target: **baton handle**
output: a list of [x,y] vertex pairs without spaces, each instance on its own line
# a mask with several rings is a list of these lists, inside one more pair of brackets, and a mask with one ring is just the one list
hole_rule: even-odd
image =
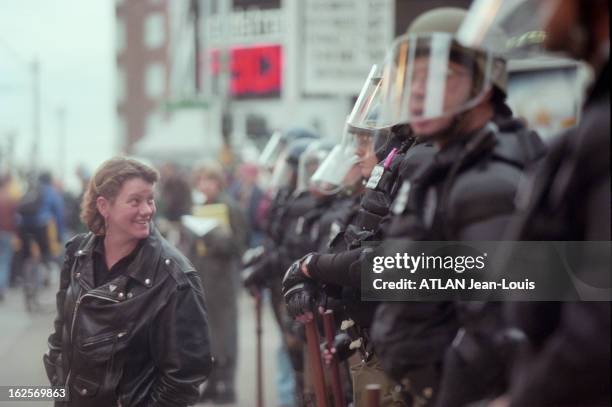
[[263,371],[262,344],[262,324],[261,319],[262,315],[262,305],[261,292],[257,292],[255,296],[256,329],[256,375],[257,379],[256,392],[257,407],[263,407],[264,405]]
[[366,386],[366,407],[380,407],[380,402],[381,386],[378,384],[370,384]]
[[325,390],[325,382],[319,345],[319,336],[317,327],[314,318],[313,319],[305,323],[305,330],[309,355],[312,369],[312,379],[314,384],[317,407],[327,407],[327,398]]
[[[332,388],[334,399],[334,403],[335,407],[345,407],[346,405],[344,398],[344,393],[343,393],[338,362],[336,358],[332,358],[331,364],[329,367],[331,371],[332,384]],[[326,310],[323,314],[324,329],[328,350],[332,350],[334,343],[335,332],[334,325],[335,327],[333,310]]]

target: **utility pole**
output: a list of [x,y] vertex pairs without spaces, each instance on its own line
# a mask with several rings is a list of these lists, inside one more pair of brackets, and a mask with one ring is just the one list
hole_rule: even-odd
[[[233,121],[231,105],[232,105],[231,86],[231,52],[232,24],[223,24],[222,45],[220,48],[220,58],[221,70],[220,74],[221,90],[221,123],[222,151],[229,154],[231,147],[231,136],[233,129]],[[232,1],[226,1],[221,4],[222,21],[229,21],[232,10]]]
[[36,57],[31,64],[32,85],[33,97],[33,129],[32,152],[31,159],[32,157],[33,169],[35,173],[38,169],[39,159],[39,147],[41,140],[40,106],[40,63]]
[[7,139],[6,146],[6,169],[10,174],[14,174],[15,169],[14,166],[15,158],[14,160],[15,141],[17,133],[13,129],[6,134]]
[[12,150],[13,138],[12,131],[8,131],[3,134],[5,140],[6,141],[2,143],[0,138],[0,174],[5,172],[10,173],[12,172],[11,161],[12,163]]
[[66,180],[65,178],[66,174],[66,158],[65,154],[66,150],[66,110],[64,106],[62,106],[57,109],[58,129],[58,158],[60,162],[60,177],[61,181],[65,184]]
[[201,47],[200,36],[201,14],[201,9],[200,0],[192,0],[191,7],[192,12],[193,16],[194,34],[194,65],[195,75],[194,80],[196,95],[200,94],[202,85],[201,80]]

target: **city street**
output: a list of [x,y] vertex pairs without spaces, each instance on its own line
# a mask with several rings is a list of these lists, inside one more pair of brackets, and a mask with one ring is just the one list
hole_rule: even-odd
[[[0,361],[0,383],[5,386],[13,385],[18,386],[48,385],[42,362],[42,356],[46,349],[46,341],[53,323],[55,294],[53,289],[47,289],[40,295],[44,311],[39,314],[31,315],[26,312],[21,290],[12,288],[7,294],[6,301],[0,304]],[[238,401],[234,406],[246,407],[255,405],[255,333],[254,302],[247,294],[240,296],[239,311],[239,362],[237,372],[237,391]],[[266,407],[276,405],[275,384],[275,358],[280,338],[269,306],[265,306],[263,318],[263,345],[265,400]],[[19,403],[19,407],[35,407],[52,406],[50,402],[24,402]],[[0,406],[14,405],[14,402],[0,402]],[[214,404],[198,404],[202,407]]]

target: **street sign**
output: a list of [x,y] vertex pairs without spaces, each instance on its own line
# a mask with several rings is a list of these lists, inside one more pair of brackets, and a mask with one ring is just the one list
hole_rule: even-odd
[[301,11],[304,43],[303,54],[303,92],[307,94],[318,94],[351,95],[357,94],[372,64],[379,63],[383,60],[386,50],[393,40],[394,22],[394,0],[304,0],[299,3],[304,7]]

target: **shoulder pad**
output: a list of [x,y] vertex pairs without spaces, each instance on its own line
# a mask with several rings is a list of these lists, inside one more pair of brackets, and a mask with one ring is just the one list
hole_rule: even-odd
[[524,168],[528,166],[543,157],[546,151],[544,143],[536,132],[523,127],[511,132],[501,132],[496,134],[497,144],[493,151],[493,156],[498,159],[508,162],[520,168]]
[[315,197],[310,194],[305,193],[296,197],[292,202],[288,204],[287,209],[287,214],[292,218],[296,218],[305,214],[311,210],[317,208],[317,201]]
[[[452,187],[447,204],[447,214],[448,218],[462,224],[476,223],[492,216],[509,215],[515,211],[515,198],[522,171],[515,166],[500,162],[494,162],[488,166],[486,171],[481,171],[474,169],[466,171],[463,176],[459,176]],[[481,204],[486,201],[486,205]]]

